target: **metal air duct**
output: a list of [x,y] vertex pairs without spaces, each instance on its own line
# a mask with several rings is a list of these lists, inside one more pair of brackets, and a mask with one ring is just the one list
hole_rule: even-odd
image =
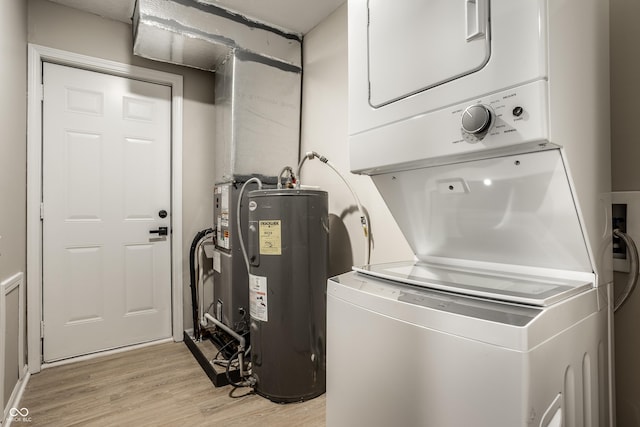
[[220,7],[194,0],[137,0],[133,18],[134,45],[133,50],[134,54],[145,58],[212,71],[216,70],[233,49],[239,49],[299,68],[301,67],[301,39],[300,35],[280,30]]

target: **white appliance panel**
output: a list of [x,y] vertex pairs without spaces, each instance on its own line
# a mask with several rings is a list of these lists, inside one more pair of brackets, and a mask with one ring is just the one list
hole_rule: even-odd
[[560,150],[551,150],[475,161],[471,162],[394,172],[372,176],[373,180],[418,259],[426,262],[435,257],[460,259],[592,273],[591,261],[581,229]]
[[[407,96],[479,70],[486,64],[490,57],[488,0],[469,0],[453,2],[449,0],[404,0],[401,8],[397,3],[386,0],[369,0],[369,31],[368,35],[369,59],[370,102],[374,107],[386,104]],[[423,60],[424,57],[437,58],[439,66],[435,67]],[[405,24],[397,26],[398,21]]]
[[540,80],[529,84],[484,96],[474,99],[470,104],[482,104],[490,108],[494,117],[490,131],[480,139],[463,131],[461,127],[461,117],[469,102],[464,102],[426,114],[419,115],[378,128],[373,131],[350,135],[350,164],[352,171],[373,174],[381,173],[388,170],[395,170],[450,163],[472,158],[493,157],[515,151],[533,151],[548,148],[548,101],[547,97],[548,87],[546,80]]

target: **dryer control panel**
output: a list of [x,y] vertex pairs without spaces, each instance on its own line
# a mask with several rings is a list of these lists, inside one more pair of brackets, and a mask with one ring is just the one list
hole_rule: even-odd
[[479,99],[474,103],[463,108],[459,106],[450,111],[451,116],[459,121],[459,138],[449,141],[454,144],[465,142],[473,144],[483,141],[489,144],[505,144],[522,142],[522,140],[532,137],[546,137],[546,124],[545,109],[546,101],[544,93],[538,91],[534,88],[527,86],[490,95]]
[[469,100],[455,105],[413,116],[386,126],[372,129],[350,136],[351,170],[368,173],[380,173],[390,169],[404,169],[417,166],[450,163],[455,161],[489,157],[491,153],[534,151],[547,144],[549,138],[547,80],[539,80],[528,84]]

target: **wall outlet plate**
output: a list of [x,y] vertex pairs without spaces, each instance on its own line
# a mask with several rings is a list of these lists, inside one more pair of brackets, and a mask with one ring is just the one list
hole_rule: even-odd
[[[627,205],[626,210],[626,234],[631,237],[636,244],[636,246],[640,244],[640,191],[629,191],[627,192],[612,192],[611,204],[623,204]],[[626,259],[613,258],[613,270],[615,271],[628,273],[630,269],[630,262],[627,255]]]

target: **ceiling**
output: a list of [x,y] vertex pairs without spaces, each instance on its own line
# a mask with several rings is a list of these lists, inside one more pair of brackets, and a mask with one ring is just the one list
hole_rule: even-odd
[[[301,34],[305,34],[309,31],[347,0],[197,0],[203,3],[212,4],[241,14],[249,18],[266,23],[278,28]],[[135,0],[49,0],[53,2],[99,15],[103,17],[124,22],[130,23],[134,8]]]

